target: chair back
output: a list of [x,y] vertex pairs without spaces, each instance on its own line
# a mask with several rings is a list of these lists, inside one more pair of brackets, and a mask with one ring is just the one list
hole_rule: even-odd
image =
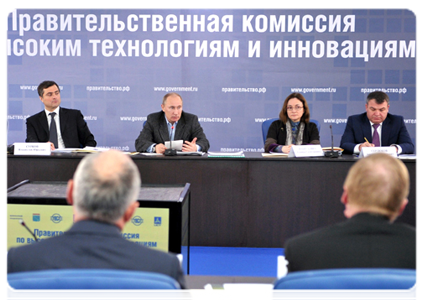
[[[272,123],[280,118],[273,118],[268,120],[267,120],[262,123],[262,128],[263,144],[264,144],[266,139],[269,128],[271,124]],[[320,124],[317,120],[311,119],[310,118],[310,122],[311,122],[315,123],[319,132],[320,132]]]
[[94,269],[57,269],[53,270],[32,271],[11,273],[7,275],[10,286],[15,289],[180,289],[179,283],[171,277],[164,274],[150,272],[126,270]]
[[279,119],[280,118],[272,118],[267,120],[262,123],[262,130],[263,144],[264,144],[266,139],[269,128],[271,124],[275,121]]
[[310,119],[309,123],[310,122],[315,123],[317,128],[320,134],[320,125],[319,121],[318,121],[314,119]]
[[274,285],[274,289],[409,289],[415,285],[416,281],[416,271],[411,269],[367,268],[359,268],[355,269],[333,269],[306,271],[301,271],[293,272],[277,280]]

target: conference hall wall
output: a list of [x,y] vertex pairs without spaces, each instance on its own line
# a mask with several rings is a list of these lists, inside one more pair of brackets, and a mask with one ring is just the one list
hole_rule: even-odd
[[42,80],[55,80],[61,88],[62,106],[81,110],[99,146],[131,151],[135,149],[134,143],[149,113],[159,111],[162,98],[167,92],[177,91],[184,98],[184,110],[196,114],[210,141],[212,151],[263,151],[261,125],[264,120],[277,117],[285,98],[292,92],[302,92],[309,104],[312,118],[321,122],[321,146],[329,146],[331,141],[329,124],[333,126],[335,147],[339,144],[348,116],[364,112],[365,96],[373,90],[384,90],[391,98],[390,112],[404,116],[407,127],[414,142],[416,137],[416,16],[409,10],[249,10],[242,9],[186,10],[143,10],[44,10],[16,10],[9,15],[7,47],[8,63],[8,143],[23,142],[26,136],[25,118],[44,109],[35,89]]

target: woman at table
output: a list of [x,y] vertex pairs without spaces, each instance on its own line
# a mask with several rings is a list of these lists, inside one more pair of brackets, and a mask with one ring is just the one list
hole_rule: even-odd
[[300,93],[292,93],[286,98],[279,116],[279,120],[274,121],[270,126],[267,135],[265,143],[265,152],[279,152],[288,153],[293,145],[320,144],[319,132],[315,123],[309,122],[310,118],[310,114],[306,99]]

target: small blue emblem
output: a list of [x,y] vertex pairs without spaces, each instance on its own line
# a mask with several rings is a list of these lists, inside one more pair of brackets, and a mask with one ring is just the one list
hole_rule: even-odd
[[143,223],[143,219],[139,216],[134,216],[131,221],[135,226],[139,226]]
[[32,217],[33,222],[40,222],[40,214],[38,213],[33,213],[33,219]]
[[63,219],[61,215],[57,213],[53,214],[51,217],[51,221],[54,223],[60,223],[62,220]]
[[154,217],[154,226],[160,226],[162,225],[162,221],[161,217]]

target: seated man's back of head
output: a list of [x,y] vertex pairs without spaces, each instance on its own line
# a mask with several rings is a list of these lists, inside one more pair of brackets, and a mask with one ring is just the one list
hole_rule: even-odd
[[408,202],[407,198],[409,190],[409,175],[405,166],[401,161],[386,154],[373,154],[356,162],[350,170],[344,184],[344,189],[341,200],[345,207],[344,214],[348,220],[343,222],[309,232],[287,240],[285,244],[285,256],[289,263],[288,270],[293,271],[338,268],[401,268],[416,269],[416,245],[415,228],[401,223],[394,223],[395,219],[402,213]]
[[180,283],[181,287],[185,287],[185,279],[178,258],[174,255],[142,246],[123,238],[121,232],[126,222],[130,221],[138,205],[137,200],[141,183],[139,171],[130,157],[118,151],[112,150],[100,153],[87,155],[78,166],[73,179],[69,180],[66,198],[69,204],[73,205],[74,215],[74,225],[61,236],[46,239],[34,244],[12,248],[8,251],[8,273],[36,270],[57,269],[111,269],[134,270],[162,273],[172,277]]

